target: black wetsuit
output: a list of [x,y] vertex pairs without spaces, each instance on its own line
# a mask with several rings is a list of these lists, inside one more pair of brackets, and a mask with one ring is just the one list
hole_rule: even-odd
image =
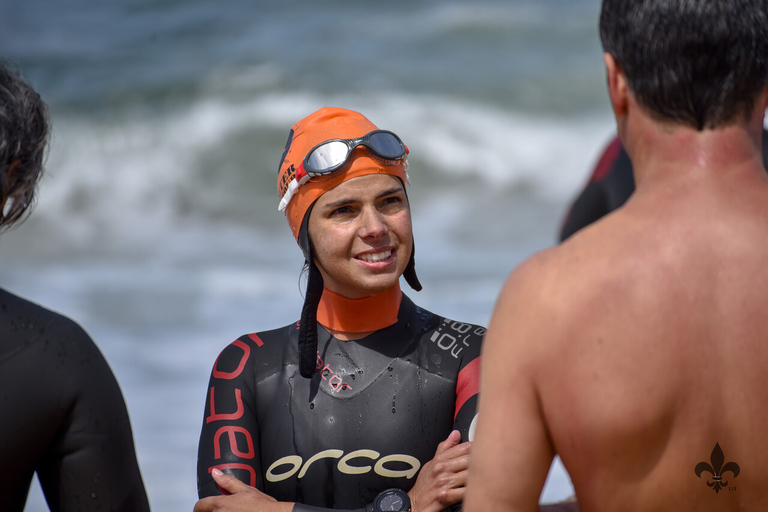
[[[438,446],[455,427],[466,441],[476,412],[481,341],[485,328],[452,321],[417,307],[404,294],[396,323],[355,342],[338,341],[319,326],[318,371],[311,380],[299,376],[297,361],[297,323],[275,330],[243,336],[223,350],[213,368],[205,410],[198,460],[198,488],[200,498],[219,494],[209,471],[216,466],[281,501],[295,502],[328,509],[358,509],[370,503],[380,491],[393,487],[410,490],[421,466],[432,459]],[[308,510],[299,504],[294,510]]]
[[[586,186],[575,200],[565,218],[559,236],[561,242],[580,229],[590,224],[623,205],[634,191],[635,186],[632,163],[617,136],[611,142],[601,156]],[[762,145],[764,165],[768,169],[768,131],[763,130]]]
[[0,512],[23,511],[33,474],[37,473],[51,511],[113,511],[140,512],[150,510],[137,462],[129,420],[121,391],[105,359],[88,335],[73,321],[0,289],[0,463]]
[[563,223],[560,233],[560,241],[564,240],[580,229],[596,221],[608,213],[623,205],[633,192],[635,188],[633,170],[631,162],[619,139],[615,138],[608,146],[600,158],[584,189],[574,201]]

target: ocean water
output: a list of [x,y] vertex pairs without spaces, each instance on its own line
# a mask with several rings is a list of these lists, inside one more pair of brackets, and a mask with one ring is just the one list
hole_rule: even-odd
[[[218,351],[242,333],[284,325],[297,318],[302,300],[299,274],[303,260],[277,207],[275,174],[289,128],[298,119],[327,104],[360,110],[379,126],[397,132],[409,146],[417,268],[425,290],[408,294],[420,305],[453,318],[486,325],[505,276],[527,256],[554,243],[561,218],[613,131],[597,32],[598,0],[518,0],[353,2],[348,0],[110,0],[0,0],[0,57],[18,68],[49,103],[53,122],[51,147],[36,209],[26,223],[0,237],[0,285],[77,319],[97,341],[118,377],[130,411],[140,464],[154,511],[190,511],[196,500],[195,475],[196,449],[209,371]],[[573,489],[563,467],[556,461],[541,500],[548,501],[569,496]],[[38,489],[32,489],[27,511],[47,510]]]

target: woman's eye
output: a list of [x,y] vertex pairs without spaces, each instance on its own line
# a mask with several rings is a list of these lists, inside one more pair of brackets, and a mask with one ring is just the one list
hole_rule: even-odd
[[332,216],[337,215],[342,215],[347,214],[352,212],[351,208],[347,206],[343,206],[332,210],[331,214]]
[[382,203],[384,207],[391,207],[400,205],[403,201],[401,197],[396,196],[392,196],[392,197],[385,198],[382,202]]

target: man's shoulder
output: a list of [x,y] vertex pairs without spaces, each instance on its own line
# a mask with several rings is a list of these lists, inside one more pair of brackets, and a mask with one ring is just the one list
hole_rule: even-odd
[[[605,239],[607,235],[594,232],[576,234],[563,244],[538,252],[519,265],[509,276],[499,298],[495,315],[497,326],[501,317],[507,318],[510,323],[528,322],[540,333],[549,332],[556,340],[562,333],[569,333],[570,339],[574,339],[573,329],[580,325],[585,317],[590,317],[598,311],[604,310],[607,304],[618,299],[632,288],[629,284],[638,277],[632,267],[636,265],[638,255],[632,253],[630,247],[623,247]],[[507,325],[508,329],[517,329],[520,325]]]
[[[542,322],[541,319],[555,317],[562,319],[566,299],[574,285],[570,284],[572,277],[565,269],[572,265],[568,260],[569,251],[557,246],[536,253],[524,261],[513,270],[508,277],[499,296],[489,327],[491,339],[499,337],[517,340],[514,345],[519,348],[525,344],[525,339],[539,338],[543,327],[552,328],[552,324]],[[510,349],[513,344],[507,344]]]
[[595,284],[611,273],[611,257],[618,252],[618,247],[607,239],[608,235],[599,235],[590,227],[586,233],[578,233],[562,244],[537,252],[525,260],[510,273],[504,290],[510,289],[510,293],[523,293],[522,299],[527,300],[543,299],[548,301],[568,291],[572,287],[578,288],[589,282]]

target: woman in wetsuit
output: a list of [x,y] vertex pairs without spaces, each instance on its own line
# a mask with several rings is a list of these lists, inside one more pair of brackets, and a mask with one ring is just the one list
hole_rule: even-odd
[[415,272],[410,209],[407,194],[407,148],[394,133],[382,131],[357,112],[326,107],[298,122],[291,131],[279,169],[278,192],[291,229],[306,257],[309,272],[307,290],[300,321],[281,328],[241,336],[221,352],[211,374],[199,447],[197,512],[216,510],[244,510],[305,512],[327,510],[407,510],[436,512],[460,503],[463,496],[477,400],[480,348],[484,327],[450,320],[416,306],[399,288],[400,275],[416,290],[422,289]]
[[[73,321],[0,288],[0,462],[0,512],[23,511],[32,478],[36,472],[51,511],[107,511],[140,512],[150,510],[136,458],[130,423],[121,391],[106,361],[89,336]],[[0,65],[0,230],[20,221],[29,210],[40,174],[48,135],[47,109],[37,93],[21,79]]]

